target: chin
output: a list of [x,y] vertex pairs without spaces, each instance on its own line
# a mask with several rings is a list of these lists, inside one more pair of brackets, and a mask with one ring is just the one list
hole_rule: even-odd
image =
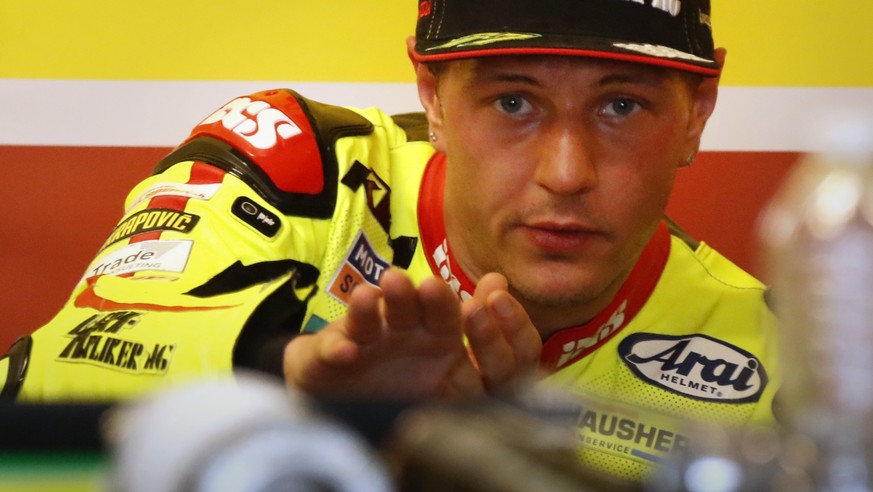
[[608,288],[608,283],[595,281],[589,276],[584,277],[578,276],[563,276],[559,278],[542,278],[534,279],[528,278],[516,281],[509,276],[512,289],[523,303],[530,303],[547,307],[564,307],[584,305],[598,300]]

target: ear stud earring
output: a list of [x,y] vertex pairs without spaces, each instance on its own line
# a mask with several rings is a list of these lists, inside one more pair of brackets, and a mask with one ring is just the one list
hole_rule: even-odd
[[694,161],[696,157],[696,152],[691,152],[687,157],[685,163],[683,167],[690,167]]

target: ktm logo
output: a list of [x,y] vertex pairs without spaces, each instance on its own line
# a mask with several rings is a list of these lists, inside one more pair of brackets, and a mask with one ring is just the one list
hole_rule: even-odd
[[254,147],[263,150],[269,149],[275,146],[280,138],[287,140],[303,132],[288,116],[264,101],[254,101],[246,96],[232,101],[205,119],[200,125],[204,125],[219,122],[227,129],[238,135]]

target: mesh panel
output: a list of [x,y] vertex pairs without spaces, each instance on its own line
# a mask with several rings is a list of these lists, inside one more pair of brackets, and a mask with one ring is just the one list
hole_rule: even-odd
[[[363,191],[353,196],[354,205],[346,208],[347,214],[339,214],[333,219],[328,248],[323,259],[324,271],[333,275],[346,259],[350,252],[351,244],[348,239],[356,236],[358,231],[362,231],[372,247],[376,250],[383,260],[390,262],[391,254],[387,233],[369,211]],[[344,315],[348,306],[328,294],[325,303],[327,318],[332,320]],[[329,289],[332,277],[325,279],[324,289]]]

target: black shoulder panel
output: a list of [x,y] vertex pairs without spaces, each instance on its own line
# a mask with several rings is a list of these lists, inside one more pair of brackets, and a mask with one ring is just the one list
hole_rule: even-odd
[[392,115],[392,120],[407,133],[407,141],[429,141],[429,126],[424,112],[414,112],[395,115]]
[[[323,187],[317,192],[304,192],[282,187],[277,182],[286,180],[292,166],[304,165],[299,161],[306,158],[295,152],[276,150],[271,153],[260,150],[253,152],[245,147],[229,129],[222,129],[219,123],[212,125],[215,129],[201,123],[184,144],[175,149],[157,164],[153,173],[160,173],[177,163],[192,160],[214,165],[240,178],[271,204],[287,215],[317,218],[328,218],[332,216],[337,193],[338,167],[335,150],[335,142],[342,137],[371,134],[374,126],[367,119],[348,109],[320,103],[306,99],[293,91],[283,90],[260,93],[233,101],[205,121],[218,122],[222,111],[229,112],[231,106],[238,108],[247,102],[266,104],[274,102],[284,112],[302,112],[309,125],[300,124],[303,133],[311,133],[317,147],[314,158],[318,160],[313,169],[322,173]],[[293,96],[293,109],[277,104],[277,93]]]
[[688,245],[695,252],[700,245],[700,242],[692,236],[680,226],[672,219],[665,215],[664,220],[671,235],[680,239]]
[[8,359],[8,366],[5,384],[0,392],[0,401],[12,401],[16,399],[25,378],[29,362],[32,345],[32,340],[30,336],[25,336],[20,338],[11,346],[6,355]]

